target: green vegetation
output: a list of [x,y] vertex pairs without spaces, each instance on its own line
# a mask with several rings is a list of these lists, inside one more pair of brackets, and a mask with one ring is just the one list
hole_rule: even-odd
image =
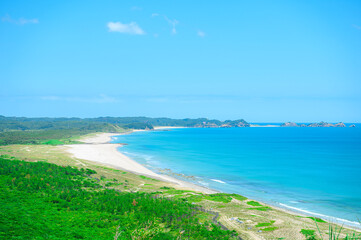
[[149,129],[153,129],[153,126],[151,124],[147,123],[137,122],[135,122],[133,123],[126,124],[121,126],[124,128],[129,129],[142,129],[144,130]]
[[138,176],[142,179],[143,179],[155,181],[159,181],[158,180],[151,178],[141,175]]
[[341,235],[343,228],[343,226],[340,227],[340,226],[328,224],[328,232],[324,233],[323,234],[318,224],[318,222],[315,218],[314,220],[318,231],[319,237],[318,239],[315,235],[313,235],[308,237],[307,240],[317,240],[319,239],[324,240],[328,239],[329,240],[360,240],[361,238],[361,233],[354,231],[351,233],[346,233],[346,235],[347,236],[343,237]]
[[279,228],[275,227],[266,227],[268,228],[264,228],[261,230],[265,232],[269,231],[273,231]]
[[187,198],[188,201],[193,202],[202,202],[200,201],[207,200],[217,202],[228,203],[232,201],[232,198],[234,198],[241,201],[246,199],[248,199],[240,195],[234,194],[220,193],[216,193],[216,194],[198,195],[193,195]]
[[269,226],[274,225],[272,224],[276,221],[271,221],[269,222],[259,223],[254,227],[262,227]]
[[119,239],[176,239],[180,237],[187,239],[232,239],[236,237],[234,232],[222,230],[219,226],[209,222],[202,212],[195,206],[184,201],[155,197],[151,194],[132,192],[122,192],[102,187],[95,179],[90,177],[96,171],[89,169],[78,169],[71,167],[65,167],[43,162],[30,162],[20,161],[8,156],[0,155],[0,238],[6,239],[113,239],[117,234]]
[[165,191],[162,193],[171,194],[181,194],[188,193],[192,192],[192,193],[195,191],[187,190],[181,190],[175,189],[172,189]]
[[28,130],[26,131],[16,131],[0,132],[0,145],[21,144],[41,144],[54,145],[65,144],[78,143],[74,137],[86,134],[87,132],[76,130]]
[[262,206],[259,202],[253,201],[248,201],[247,204],[253,206]]
[[231,196],[235,199],[241,201],[247,200],[247,198],[243,196],[236,194],[232,194]]
[[273,209],[270,207],[266,206],[262,206],[262,207],[248,208],[248,209],[252,210],[263,211],[267,211]]
[[56,139],[53,139],[49,140],[41,142],[41,144],[50,145],[58,145],[65,144],[65,141],[61,141]]
[[316,239],[315,232],[315,230],[303,229],[301,229],[300,233],[301,233],[305,236],[307,240],[310,239],[310,240],[315,239]]
[[68,118],[34,118],[12,117],[8,117],[0,116],[0,132],[19,130],[71,130],[95,132],[117,132],[122,129],[121,125],[114,124],[107,122],[103,121],[95,121],[92,119]]
[[317,222],[324,223],[325,223],[327,222],[323,220],[323,219],[315,217],[306,217],[313,220]]

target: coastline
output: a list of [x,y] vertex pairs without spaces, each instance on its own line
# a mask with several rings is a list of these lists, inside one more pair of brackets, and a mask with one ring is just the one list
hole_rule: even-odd
[[[133,132],[144,131],[149,131],[147,130],[137,130],[124,133],[101,133],[94,136],[87,137],[79,140],[87,144],[81,144],[67,145],[67,152],[71,153],[74,157],[87,160],[115,168],[120,169],[140,175],[142,175],[170,183],[172,183],[183,189],[191,190],[208,194],[220,192],[216,190],[211,189],[189,182],[180,180],[165,174],[159,174],[152,171],[135,161],[118,151],[119,147],[124,146],[121,144],[115,144],[109,143],[112,139],[112,137],[124,134],[129,134]],[[357,223],[354,222],[309,211],[292,207],[281,203],[275,204],[261,203],[275,209],[295,216],[312,217],[318,217],[328,222],[340,225],[346,228],[356,230],[360,230],[361,226]],[[182,127],[155,127],[154,130],[170,129],[175,128],[184,128]]]
[[[66,151],[76,158],[82,159],[130,172],[139,175],[141,175],[177,185],[179,188],[192,190],[208,194],[217,193],[218,191],[204,187],[188,182],[180,180],[164,174],[158,174],[152,171],[135,161],[118,151],[118,148],[124,146],[121,144],[116,144],[110,143],[113,136],[122,135],[119,133],[101,133],[91,136],[80,139],[84,144],[79,144],[65,145]],[[132,132],[128,132],[123,134],[128,134]]]

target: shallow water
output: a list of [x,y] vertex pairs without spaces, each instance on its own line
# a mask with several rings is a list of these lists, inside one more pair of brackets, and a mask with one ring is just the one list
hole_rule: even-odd
[[135,160],[145,165],[155,171],[166,168],[174,172],[196,177],[195,180],[188,179],[204,186],[226,192],[237,193],[248,197],[275,205],[303,211],[334,221],[342,219],[354,222],[361,217],[361,125],[354,128],[244,128],[204,129],[200,128],[174,129],[170,131],[156,131],[138,132],[116,137],[114,141],[128,144],[118,150]]

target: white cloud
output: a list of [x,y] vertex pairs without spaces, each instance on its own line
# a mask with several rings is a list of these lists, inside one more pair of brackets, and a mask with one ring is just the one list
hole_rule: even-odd
[[2,19],[3,22],[7,22],[20,25],[31,24],[35,24],[39,23],[39,20],[37,19],[24,19],[26,18],[12,19],[9,15],[5,15]]
[[136,6],[131,7],[131,10],[134,11],[141,11],[142,9],[143,8]]
[[109,32],[117,32],[121,33],[137,35],[142,35],[146,33],[138,26],[136,22],[132,22],[128,24],[124,24],[120,22],[108,22],[107,25]]
[[174,20],[176,19],[172,20],[167,17],[168,16],[164,16],[165,20],[172,26],[172,34],[176,34],[177,33],[176,26],[179,22],[180,21]]
[[176,26],[179,22],[179,21],[175,19],[173,20],[169,19],[167,16],[158,14],[159,13],[154,13],[150,16],[152,17],[163,16],[166,21],[170,24],[172,28],[171,31],[172,34],[176,34],[177,33]]
[[206,33],[205,35],[205,32],[199,30],[198,32],[197,30],[197,35],[200,37],[205,37]]

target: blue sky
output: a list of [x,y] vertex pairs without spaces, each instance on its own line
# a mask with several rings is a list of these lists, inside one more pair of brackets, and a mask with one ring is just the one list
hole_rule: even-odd
[[303,122],[328,121],[361,122],[361,1],[208,1],[25,1],[9,0],[0,2],[0,115],[13,116],[86,117],[109,116],[139,116],[185,118],[204,117],[222,119],[234,119],[243,118],[252,122],[277,122],[290,121]]

